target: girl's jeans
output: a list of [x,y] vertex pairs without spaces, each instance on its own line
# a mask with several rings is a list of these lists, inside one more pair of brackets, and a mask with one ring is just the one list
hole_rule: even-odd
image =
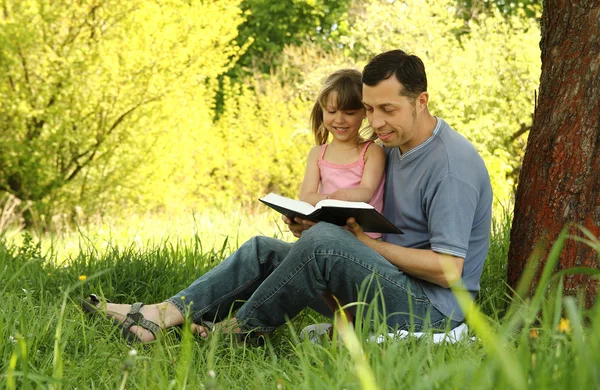
[[[453,327],[459,323],[449,320],[433,307],[418,283],[380,255],[362,243],[349,232],[337,226],[321,222],[304,232],[299,240],[293,244],[266,237],[253,237],[220,264],[196,280],[187,288],[167,300],[178,308],[185,317],[188,313],[194,322],[199,323],[203,320],[220,321],[239,308],[236,317],[244,331],[270,332],[295,316],[305,308],[310,307],[326,315],[333,315],[321,297],[328,288],[342,304],[364,302],[375,307],[379,316],[385,316],[385,321],[390,329],[408,329],[413,325],[415,330],[420,330],[425,324],[438,329],[448,324]],[[353,305],[350,310],[355,313],[357,306]]]

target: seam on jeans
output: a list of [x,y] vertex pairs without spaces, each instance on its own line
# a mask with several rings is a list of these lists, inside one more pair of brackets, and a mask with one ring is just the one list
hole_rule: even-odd
[[243,333],[248,333],[252,332],[265,333],[274,331],[277,327],[259,327],[247,328],[245,325],[238,323],[239,326]]
[[[219,306],[223,302],[228,299],[232,296],[243,290],[253,283],[259,279],[258,277],[250,280],[245,283],[237,288],[222,296],[218,299],[213,301],[202,309],[203,310],[198,310],[194,312],[191,316],[193,322],[195,323],[203,318],[201,317],[213,308]],[[185,316],[184,311],[181,313]]]
[[[292,279],[310,262],[316,258],[314,254],[306,258],[306,261],[299,263],[297,267],[291,272],[289,277],[280,282],[269,295],[268,295],[261,301],[254,304],[251,311],[247,314],[247,318],[252,318],[253,313],[255,312],[257,308],[269,300],[278,292]],[[266,328],[257,328],[261,331]],[[325,281],[321,279],[322,282],[326,282]],[[274,327],[271,329],[275,329]]]
[[413,300],[417,302],[425,303],[429,303],[431,301],[426,297],[420,297],[414,294],[412,290],[407,289],[404,285],[397,283],[397,281],[382,274],[377,270],[366,263],[362,262],[354,257],[342,252],[332,251],[334,250],[322,251],[316,251],[316,254],[327,255],[332,255],[339,256],[343,258],[347,259],[364,268],[368,270],[372,273],[385,280],[391,283],[403,291],[410,295]]
[[430,324],[430,327],[435,328],[439,328],[444,324],[445,326],[446,321],[452,321],[448,318],[444,318]]
[[[278,256],[270,256],[271,262],[274,266],[274,268],[276,268],[282,263],[279,260]],[[268,241],[264,239],[266,237],[259,237],[261,240],[261,242],[274,252],[277,252],[276,248],[272,247],[274,246],[269,245]],[[267,261],[263,262],[260,263],[263,265],[268,263],[268,261]]]
[[181,303],[181,301],[172,297],[165,300],[168,302],[174,305],[180,312],[185,319],[185,308]]
[[[426,297],[422,298],[417,296],[411,291],[401,284],[397,283],[396,281],[381,274],[375,269],[359,261],[353,257],[341,252],[329,250],[327,251],[317,251],[312,255],[306,258],[306,261],[299,263],[297,267],[291,272],[289,277],[280,282],[270,294],[266,296],[261,301],[254,304],[251,311],[247,314],[247,318],[251,318],[257,308],[269,300],[278,292],[306,266],[310,262],[315,259],[316,255],[322,255],[337,256],[351,261],[357,265],[365,269],[392,284],[409,295],[413,301],[418,304],[431,304],[430,300]],[[265,327],[257,328],[260,331],[271,330]],[[275,329],[274,327],[270,329]]]
[[426,323],[427,319],[427,315],[424,317],[417,315],[413,312],[412,314],[408,312],[395,312],[387,315],[386,322],[389,318],[397,315],[401,316],[405,316],[410,320],[412,317],[412,322],[405,322],[400,325],[398,329],[409,330],[413,325],[415,331],[419,331],[423,330],[427,328],[432,329],[442,329],[448,324],[452,325],[452,320],[442,314],[442,318],[433,322],[432,323],[430,317],[428,322]]
[[[219,306],[223,302],[239,292],[243,290],[261,278],[259,276],[248,281],[242,285],[226,294],[222,296],[218,299],[213,301],[207,306],[202,310],[195,311],[191,318],[194,323],[202,319],[202,316],[215,307]],[[281,261],[275,261],[276,257],[270,262],[275,266],[273,267],[276,268],[280,265]],[[261,241],[273,251],[275,249],[269,245],[267,241],[263,240]],[[269,263],[267,262],[261,262],[262,265]],[[261,327],[261,329],[257,329],[257,331],[263,331]],[[184,311],[181,312],[185,317]],[[272,328],[271,330],[276,329]]]

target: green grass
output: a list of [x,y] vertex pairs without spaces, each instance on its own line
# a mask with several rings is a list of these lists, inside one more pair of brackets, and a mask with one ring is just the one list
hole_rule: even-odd
[[[123,217],[94,216],[85,221],[81,221],[82,225],[72,226],[63,221],[52,226],[53,233],[37,234],[45,251],[50,251],[54,260],[59,263],[80,254],[82,247],[86,250],[92,248],[102,254],[117,246],[144,250],[149,247],[158,246],[167,241],[194,241],[194,245],[198,244],[202,250],[227,245],[227,250],[232,250],[255,235],[276,236],[286,240],[294,239],[281,220],[280,214],[265,207],[250,213],[240,208],[234,208],[225,213],[212,207],[193,214],[179,215],[154,214],[142,215],[130,215]],[[15,223],[4,228],[0,223],[0,232],[8,243],[20,246],[23,244],[22,227]]]
[[[242,348],[227,337],[216,335],[207,341],[193,336],[185,328],[172,331],[155,343],[147,346],[135,346],[136,356],[129,356],[132,347],[119,338],[115,329],[104,322],[84,317],[75,299],[90,292],[99,292],[118,302],[157,302],[171,295],[220,262],[231,250],[228,240],[213,248],[204,247],[196,234],[187,240],[164,239],[141,247],[137,244],[107,246],[100,250],[82,240],[78,251],[66,261],[56,261],[56,251],[44,250],[39,242],[26,235],[17,242],[0,240],[0,387],[9,389],[48,388],[89,388],[210,389],[366,389],[541,388],[598,388],[600,384],[600,311],[597,307],[587,310],[581,307],[576,299],[562,296],[561,279],[550,275],[564,236],[556,243],[543,284],[532,299],[511,299],[506,292],[506,265],[510,220],[506,217],[495,221],[492,243],[482,278],[481,292],[467,319],[476,341],[465,340],[454,344],[435,345],[425,340],[408,339],[377,344],[366,341],[366,334],[359,329],[343,344],[337,340],[318,346],[299,340],[297,335],[305,324],[324,320],[313,312],[306,311],[273,334],[264,348]],[[567,333],[558,329],[567,319],[569,324]],[[470,300],[457,292],[467,306]]]

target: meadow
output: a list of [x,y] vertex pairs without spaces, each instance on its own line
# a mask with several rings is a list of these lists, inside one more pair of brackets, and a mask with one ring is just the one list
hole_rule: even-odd
[[[420,339],[387,340],[379,344],[369,341],[369,330],[358,325],[342,342],[338,338],[315,345],[298,337],[300,330],[308,324],[326,320],[308,309],[271,335],[264,347],[244,347],[227,336],[214,333],[207,341],[193,335],[185,327],[168,332],[155,343],[130,345],[120,338],[117,330],[104,320],[86,317],[77,304],[77,299],[95,291],[117,302],[155,302],[171,295],[217,264],[250,235],[259,233],[293,239],[275,226],[272,215],[248,217],[233,213],[218,224],[208,214],[164,226],[155,221],[132,228],[79,229],[51,239],[39,240],[28,233],[3,234],[0,243],[0,387],[11,389],[48,388],[173,389],[194,388],[217,389],[410,389],[599,388],[600,374],[597,367],[600,362],[600,311],[597,305],[590,309],[583,308],[575,297],[564,296],[560,285],[569,271],[553,272],[565,234],[556,242],[534,296],[521,299],[519,293],[508,294],[506,284],[506,266],[510,227],[510,216],[495,217],[490,251],[483,274],[480,294],[473,304],[458,290],[458,295],[464,305],[471,305],[467,322],[470,329],[469,337],[454,343],[433,344],[428,337]],[[384,328],[375,326],[376,333]]]

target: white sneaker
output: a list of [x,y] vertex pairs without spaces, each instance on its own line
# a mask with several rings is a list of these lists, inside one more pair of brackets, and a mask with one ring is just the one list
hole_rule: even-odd
[[[373,335],[369,337],[368,341],[372,342],[381,343],[389,339],[398,340],[410,337],[422,338],[430,336],[430,340],[435,344],[446,342],[451,344],[462,340],[468,337],[468,327],[464,322],[456,327],[447,332],[440,333],[422,332],[409,332],[405,330],[400,330],[395,333],[382,334],[378,335]],[[330,335],[333,325],[329,323],[320,323],[306,326],[300,333],[300,339],[307,339],[313,344],[322,344],[322,340],[325,335]],[[474,341],[475,337],[470,339]]]
[[[420,338],[425,337],[430,339],[435,344],[439,344],[445,342],[450,343],[454,343],[464,339],[468,336],[468,327],[464,322],[456,327],[447,332],[440,333],[422,332],[409,332],[405,330],[400,330],[395,333],[391,333],[371,336],[368,340],[374,342],[381,343],[389,339],[399,340],[408,337],[413,337]],[[474,338],[470,339],[474,341]]]
[[313,344],[322,344],[322,339],[325,335],[329,336],[332,329],[333,325],[329,323],[321,323],[309,325],[303,328],[299,335],[301,340],[307,339]]

